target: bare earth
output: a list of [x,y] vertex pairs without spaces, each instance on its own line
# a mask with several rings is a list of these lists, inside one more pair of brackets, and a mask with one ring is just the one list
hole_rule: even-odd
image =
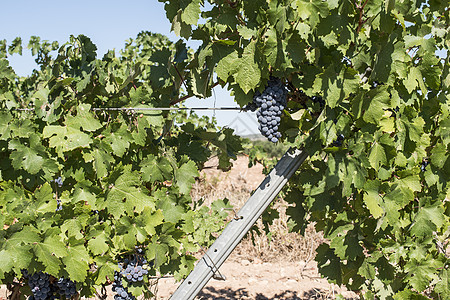
[[[336,295],[340,294],[348,299],[356,298],[355,294],[344,290],[334,285],[328,284],[326,280],[318,277],[317,269],[314,263],[307,265],[301,275],[300,272],[304,266],[304,262],[290,263],[284,262],[274,263],[250,262],[245,259],[238,261],[231,257],[220,269],[221,274],[226,277],[226,281],[220,281],[212,279],[205,287],[198,296],[197,299],[218,299],[222,300],[229,299],[256,299],[260,300],[267,299],[279,300],[284,299],[334,299]],[[159,290],[156,298],[162,300],[168,299],[177,286],[172,279],[161,279],[159,282]]]

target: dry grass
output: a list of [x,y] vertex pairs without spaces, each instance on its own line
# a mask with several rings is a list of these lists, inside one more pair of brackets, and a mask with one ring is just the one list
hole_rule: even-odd
[[[249,233],[236,248],[232,254],[230,259],[245,259],[251,261],[273,262],[286,261],[302,261],[309,262],[315,257],[315,250],[324,240],[321,234],[316,232],[312,226],[308,227],[305,232],[305,236],[295,233],[289,232],[287,223],[289,218],[286,214],[287,203],[278,197],[273,207],[280,213],[280,218],[276,220],[269,227],[271,235],[270,238],[264,233],[261,219],[258,220],[257,225],[261,234],[253,234]],[[203,170],[200,178],[193,187],[192,194],[194,201],[202,199],[207,206],[216,199],[220,199],[227,198],[234,207],[238,211],[249,197],[252,191],[257,188],[264,178],[261,164],[248,169],[248,158],[244,156],[240,156],[234,163],[233,169],[225,173],[215,168],[217,161],[211,160],[208,165],[210,168]]]

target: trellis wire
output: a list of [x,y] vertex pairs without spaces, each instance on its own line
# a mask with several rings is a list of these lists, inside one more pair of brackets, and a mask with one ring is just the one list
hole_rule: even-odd
[[[234,110],[245,111],[244,109],[237,107],[220,107],[216,108],[204,107],[194,107],[190,108],[186,107],[111,107],[109,108],[91,108],[92,111],[159,111],[192,110],[227,110],[232,111]],[[32,108],[18,108],[17,111],[33,111],[36,109]]]

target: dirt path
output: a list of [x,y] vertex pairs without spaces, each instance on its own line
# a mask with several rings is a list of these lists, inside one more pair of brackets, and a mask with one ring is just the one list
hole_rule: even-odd
[[[319,277],[315,264],[312,262],[305,266],[304,262],[292,263],[281,262],[279,263],[251,263],[247,260],[243,259],[239,261],[233,259],[224,263],[220,269],[221,274],[225,276],[227,280],[223,281],[211,279],[205,287],[200,293],[197,298],[203,300],[210,299],[218,300],[245,299],[256,299],[260,300],[267,299],[334,299],[339,293],[347,299],[356,299],[356,295],[352,293],[333,285],[328,284],[326,280]],[[159,290],[157,295],[159,300],[165,300],[169,298],[177,286],[173,279],[161,279],[159,282]]]

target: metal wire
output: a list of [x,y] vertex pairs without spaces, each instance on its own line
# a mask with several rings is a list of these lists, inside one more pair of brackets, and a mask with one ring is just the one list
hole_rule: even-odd
[[[238,107],[221,107],[217,108],[201,107],[194,107],[190,108],[186,107],[111,107],[109,108],[93,108],[90,110],[95,111],[129,111],[127,110],[134,111],[160,111],[183,110],[216,110],[243,111],[243,109]],[[17,111],[34,111],[34,108],[18,108]]]
[[242,110],[242,108],[236,107],[226,107],[216,108],[200,107],[196,107],[190,108],[184,107],[178,108],[174,107],[154,108],[131,108],[125,107],[123,108],[93,108],[91,109],[95,111],[102,110],[113,111],[124,110],[145,111],[156,111],[163,110],[161,111],[176,110]]

